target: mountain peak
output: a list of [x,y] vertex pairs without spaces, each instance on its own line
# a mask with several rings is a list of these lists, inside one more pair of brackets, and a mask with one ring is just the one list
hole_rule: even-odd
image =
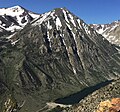
[[55,8],[54,10],[56,11],[61,10],[65,10],[70,11],[65,7],[61,8]]
[[9,9],[13,10],[11,9],[15,10],[19,10],[18,11],[22,10],[26,10],[27,11],[25,8],[19,5],[14,6],[7,9]]
[[57,12],[55,13],[59,15],[61,12],[61,14],[65,12],[68,13],[72,13],[69,11],[70,10],[65,7],[62,8],[55,8],[54,11]]
[[4,7],[0,8],[1,9],[9,9],[17,8],[21,8],[25,9],[23,7],[19,5],[15,5],[15,6],[8,7]]
[[18,13],[22,13],[26,10],[22,7],[20,6],[12,6],[14,7],[5,8],[1,8],[0,11],[0,15],[13,15],[14,16],[20,14]]
[[0,27],[3,27],[1,28],[8,30],[6,31],[10,31],[13,32],[22,28],[29,22],[33,20],[35,18],[39,17],[39,15],[31,12],[31,11],[26,10],[26,9],[21,6],[17,5],[18,6],[15,6],[7,8],[1,8],[0,11]]
[[8,8],[16,8],[19,9],[17,8],[24,9],[22,6],[18,5],[14,6]]
[[59,23],[60,27],[65,21],[65,25],[67,21],[67,24],[74,24],[72,25],[76,26],[77,21],[75,20],[79,18],[77,17],[67,9],[65,7],[63,8],[56,8],[51,11],[48,12],[41,15],[41,16],[38,20],[37,18],[37,22],[35,19],[35,22],[32,22],[36,24],[35,25],[41,24],[43,22],[47,22],[53,20],[53,23],[56,21],[57,24],[56,25]]

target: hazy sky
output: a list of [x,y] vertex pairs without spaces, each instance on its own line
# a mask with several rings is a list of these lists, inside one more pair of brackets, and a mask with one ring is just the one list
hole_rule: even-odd
[[0,7],[8,7],[16,5],[20,5],[24,7],[25,8],[37,13],[43,13],[51,10],[55,8],[58,8],[65,7],[75,14],[76,15],[82,19],[87,23],[109,23],[116,20],[120,19],[120,0],[0,0]]

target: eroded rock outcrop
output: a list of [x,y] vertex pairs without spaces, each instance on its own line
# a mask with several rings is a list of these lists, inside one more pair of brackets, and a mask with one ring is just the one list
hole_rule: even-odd
[[114,99],[104,101],[99,104],[98,109],[96,112],[120,112],[120,98],[112,98]]

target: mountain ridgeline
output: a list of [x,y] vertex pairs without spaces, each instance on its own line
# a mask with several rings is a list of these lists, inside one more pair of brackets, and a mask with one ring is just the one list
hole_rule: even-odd
[[[103,36],[99,34],[88,25],[84,21],[80,19],[65,8],[57,8],[52,11],[42,14],[37,18],[27,24],[24,28],[13,35],[8,39],[1,37],[0,42],[0,94],[0,98],[1,110],[4,112],[8,112],[11,110],[23,112],[36,112],[40,109],[45,106],[47,102],[53,101],[58,98],[66,96],[79,91],[87,87],[92,86],[104,81],[109,80],[116,78],[120,76],[120,56],[118,52],[114,46],[106,40]],[[8,111],[4,111],[8,109]]]
[[103,25],[99,24],[91,24],[90,26],[100,34],[102,34],[107,40],[113,44],[118,45],[116,46],[120,46],[120,20],[116,21],[115,21],[111,23],[107,24],[101,24]]
[[39,17],[40,15],[27,10],[24,8],[20,6],[13,6],[15,7],[5,8],[1,8],[0,11],[0,36],[7,36],[14,33],[15,32],[23,28],[26,24],[35,19]]

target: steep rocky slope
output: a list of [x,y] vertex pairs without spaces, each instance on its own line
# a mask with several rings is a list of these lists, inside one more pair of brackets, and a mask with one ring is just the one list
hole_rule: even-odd
[[115,78],[120,76],[120,56],[118,52],[115,47],[111,44],[102,36],[97,33],[92,29],[82,20],[77,17],[65,8],[59,8],[43,14],[37,19],[29,23],[21,30],[12,36],[12,40],[10,41],[4,38],[1,38],[0,45],[0,91],[0,102],[2,111],[6,110],[5,106],[10,108],[6,108],[13,111],[28,112],[35,112],[45,106],[47,102],[55,100],[57,98],[63,97],[81,90],[84,88],[94,85],[103,81]]
[[90,26],[98,32],[98,33],[103,35],[107,40],[113,44],[120,46],[120,20],[116,21],[115,21],[109,24],[91,24]]
[[[112,105],[110,106],[111,103],[109,102],[114,100],[114,98],[120,98],[120,79],[116,79],[118,80],[115,80],[110,84],[94,92],[90,95],[87,96],[87,97],[80,101],[80,103],[65,111],[63,112],[100,112],[98,111],[103,112],[119,112],[119,110],[117,111],[114,110],[119,108],[116,107],[115,109],[115,105]],[[100,109],[103,110],[102,106],[103,107],[104,106],[104,110],[105,111],[100,111]],[[109,109],[108,111],[107,108],[109,107],[112,107],[110,108]],[[106,105],[105,107],[104,105]],[[101,109],[100,107],[101,105]],[[117,104],[118,106],[118,103]]]

